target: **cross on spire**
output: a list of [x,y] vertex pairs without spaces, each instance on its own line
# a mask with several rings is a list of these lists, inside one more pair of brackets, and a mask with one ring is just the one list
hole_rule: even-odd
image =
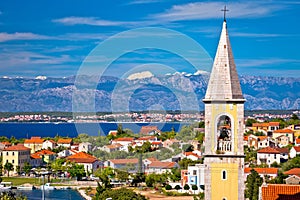
[[226,5],[225,4],[224,9],[220,10],[224,12],[224,21],[226,21],[226,12],[230,10],[226,9]]

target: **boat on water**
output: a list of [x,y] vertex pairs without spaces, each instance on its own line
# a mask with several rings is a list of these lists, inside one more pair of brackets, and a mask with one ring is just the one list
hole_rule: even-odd
[[2,183],[0,185],[0,191],[7,190],[9,190],[13,187],[11,185],[7,185]]
[[56,188],[55,187],[50,185],[50,183],[46,183],[45,185],[41,185],[40,189],[43,190],[55,190]]
[[32,190],[36,188],[32,185],[30,184],[29,184],[25,184],[23,185],[17,186],[17,190]]

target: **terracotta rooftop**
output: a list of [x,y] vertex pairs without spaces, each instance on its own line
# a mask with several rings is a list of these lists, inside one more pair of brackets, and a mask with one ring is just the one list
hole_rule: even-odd
[[279,129],[281,130],[276,130],[272,132],[274,133],[293,133],[294,131],[290,129]]
[[254,123],[253,122],[252,127],[268,127],[269,125],[269,123]]
[[298,175],[299,177],[300,173],[300,168],[294,168],[289,170],[285,172],[284,173],[284,174],[291,175]]
[[295,140],[296,144],[300,144],[300,138],[298,138]]
[[153,131],[160,132],[161,132],[158,128],[157,126],[142,126],[140,132],[142,134],[148,134],[148,133]]
[[77,153],[73,155],[67,157],[66,159],[72,161],[72,162],[81,163],[93,163],[98,160],[97,159],[97,158],[91,155],[84,152],[81,152]]
[[268,136],[258,136],[259,141],[262,141],[268,138]]
[[36,153],[36,154],[43,155],[51,155],[55,154],[55,153],[49,150],[47,150],[43,149],[45,150],[41,150],[37,152]]
[[279,126],[280,124],[280,122],[269,122],[269,126]]
[[300,199],[300,185],[296,185],[278,184],[268,184],[267,186],[263,186],[262,189],[262,200],[293,200]]
[[244,169],[244,173],[251,173],[250,171],[253,169],[259,174],[277,174],[278,172],[278,168],[246,168]]
[[300,146],[295,146],[291,148],[294,148],[296,152],[300,152]]
[[125,164],[129,163],[136,164],[138,163],[138,159],[134,158],[132,159],[110,159],[109,161],[115,164]]
[[31,149],[27,147],[24,146],[24,144],[20,144],[16,145],[10,146],[4,149],[4,151],[30,151]]
[[29,139],[25,139],[24,143],[27,144],[42,144],[44,141],[45,140],[40,138],[42,137],[32,137]]
[[116,144],[114,144],[104,146],[110,149],[113,149],[121,147],[122,145],[118,143],[114,143]]
[[167,169],[174,168],[175,166],[175,162],[164,162],[158,161],[154,161],[150,163],[148,167],[151,168],[158,168]]
[[152,158],[148,158],[146,159],[152,162],[155,161],[160,161],[154,157],[150,157]]
[[257,154],[258,153],[262,153],[277,154],[281,154],[279,153],[281,152],[276,149],[271,147],[268,147],[258,150]]
[[59,139],[58,139],[57,143],[62,144],[69,144],[73,141],[72,140],[71,138],[65,138],[67,139],[61,138]]
[[156,136],[143,136],[145,137],[141,137],[136,140],[147,140],[156,139]]
[[35,159],[41,159],[41,156],[35,153],[33,154],[32,155],[31,153],[30,158]]
[[243,140],[246,141],[248,141],[248,136],[244,136]]
[[126,137],[122,137],[124,138],[118,138],[113,140],[114,142],[119,141],[130,141],[130,142],[134,140],[134,138]]

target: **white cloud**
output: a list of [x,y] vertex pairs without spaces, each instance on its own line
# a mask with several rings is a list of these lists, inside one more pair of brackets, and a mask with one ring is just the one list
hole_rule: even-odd
[[52,37],[48,36],[42,35],[31,33],[18,33],[20,32],[13,33],[9,33],[3,32],[1,33],[0,34],[0,42],[4,42],[14,40],[42,40],[53,39]]
[[267,38],[272,37],[279,37],[286,36],[282,34],[278,34],[262,33],[247,33],[237,32],[233,32],[229,34],[232,36],[239,37],[269,37]]
[[104,20],[94,17],[80,17],[70,16],[72,17],[67,17],[53,20],[53,22],[65,24],[63,25],[85,25],[102,26],[117,26],[132,25],[136,24],[136,22],[122,21],[116,21]]
[[144,4],[155,3],[163,1],[161,0],[134,0],[128,3],[129,5],[132,4]]
[[294,59],[275,58],[267,58],[265,59],[236,59],[236,63],[238,67],[255,67],[260,66],[273,65],[277,64],[292,63],[300,63],[300,60]]
[[[190,3],[181,5],[175,5],[171,8],[162,13],[156,14],[149,17],[157,20],[168,21],[172,21],[195,20],[207,19],[216,18],[221,18],[224,14],[220,11],[224,6],[224,2],[198,2],[194,3]],[[264,16],[271,15],[278,10],[282,9],[282,4],[281,6],[263,3],[255,1],[253,2],[229,2],[226,4],[229,11],[227,15],[231,18],[255,18]]]

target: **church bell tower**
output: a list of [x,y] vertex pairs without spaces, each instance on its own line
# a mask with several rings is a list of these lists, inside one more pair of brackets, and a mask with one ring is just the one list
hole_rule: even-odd
[[227,30],[227,26],[225,17],[226,7],[224,13],[224,20],[220,38],[209,81],[205,97],[203,101],[205,105],[205,150],[204,154],[205,178],[205,200],[239,200],[244,199],[244,155],[243,144],[244,122],[244,104],[245,100],[243,96],[238,77]]

